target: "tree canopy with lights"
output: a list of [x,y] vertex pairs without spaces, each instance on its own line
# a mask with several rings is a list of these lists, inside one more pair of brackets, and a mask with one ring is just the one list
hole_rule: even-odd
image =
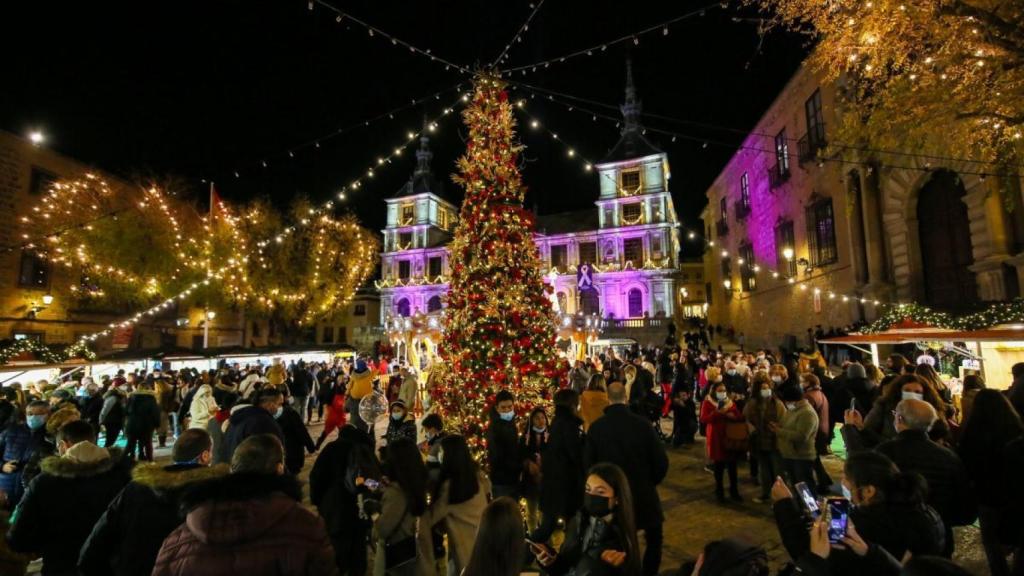
[[993,0],[863,0],[835,2],[816,0],[747,0],[770,11],[773,24],[809,33],[817,43],[809,63],[831,81],[841,80],[847,90],[844,102],[847,109],[839,137],[847,146],[869,146],[945,156],[957,156],[990,164],[1017,174],[1024,121],[1024,14],[1021,3]]
[[497,390],[508,389],[517,396],[520,412],[529,411],[539,400],[545,385],[555,373],[557,357],[552,307],[541,276],[539,258],[532,238],[533,216],[523,208],[524,191],[517,163],[522,146],[516,141],[513,112],[501,80],[485,74],[477,78],[472,100],[462,115],[469,131],[465,153],[458,161],[458,173],[453,179],[466,190],[458,227],[451,245],[452,271],[446,311],[446,329],[440,352],[451,368],[446,381],[432,390],[443,414],[466,439],[478,454],[484,447],[484,433],[487,423],[487,411]]

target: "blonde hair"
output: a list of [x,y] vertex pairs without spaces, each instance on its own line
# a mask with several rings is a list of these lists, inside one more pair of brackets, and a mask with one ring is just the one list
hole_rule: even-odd
[[711,366],[706,369],[705,374],[706,379],[709,383],[713,383],[717,381],[721,376],[721,369],[715,366]]
[[778,375],[781,376],[784,381],[789,377],[787,368],[782,364],[774,364],[769,367],[768,373],[770,377]]

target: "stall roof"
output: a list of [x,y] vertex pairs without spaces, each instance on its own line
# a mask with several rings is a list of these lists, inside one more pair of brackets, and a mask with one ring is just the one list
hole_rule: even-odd
[[894,329],[879,333],[863,334],[854,334],[817,341],[821,344],[901,344],[928,341],[961,342],[988,342],[1011,341],[1024,341],[1024,329],[1014,328],[1007,329],[1003,328],[964,331],[936,328],[915,328],[913,329]]

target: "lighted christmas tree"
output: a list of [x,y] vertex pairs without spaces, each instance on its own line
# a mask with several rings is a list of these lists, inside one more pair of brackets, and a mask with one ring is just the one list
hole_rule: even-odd
[[501,81],[489,75],[478,76],[472,101],[463,114],[469,133],[466,152],[458,161],[459,172],[453,179],[466,190],[458,226],[451,247],[451,275],[446,314],[446,329],[440,353],[450,369],[442,385],[433,388],[434,400],[454,430],[465,436],[472,450],[479,455],[484,447],[484,434],[494,393],[505,388],[517,395],[519,413],[527,413],[539,400],[544,387],[556,373],[555,329],[552,308],[542,276],[536,247],[532,237],[534,217],[522,207],[525,192],[518,168],[518,156],[522,146],[516,142],[513,111]]

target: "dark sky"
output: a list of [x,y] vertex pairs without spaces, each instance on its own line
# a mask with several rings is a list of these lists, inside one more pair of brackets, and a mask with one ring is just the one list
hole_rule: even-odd
[[[197,199],[205,193],[200,178],[214,178],[223,197],[240,200],[264,194],[283,204],[297,193],[324,200],[419,127],[423,113],[437,114],[448,102],[433,100],[371,125],[322,141],[320,148],[299,147],[328,133],[468,80],[455,71],[411,53],[351,23],[336,24],[333,14],[320,7],[309,11],[305,0],[189,0],[66,2],[6,2],[0,12],[7,25],[0,39],[6,67],[0,98],[0,127],[19,134],[40,126],[53,149],[121,174],[177,175],[187,178]],[[660,32],[542,70],[514,79],[609,104],[622,102],[626,51],[630,51],[645,112],[730,127],[750,128],[803,58],[803,39],[773,31],[760,44],[756,24],[732,8],[715,9]],[[527,1],[435,1],[335,0],[336,6],[396,36],[457,63],[471,66],[491,62],[530,12]],[[707,5],[696,1],[547,0],[523,40],[511,50],[510,65],[523,65],[607,41]],[[597,195],[597,179],[566,159],[565,149],[522,126],[528,203],[546,213],[591,206]],[[681,218],[692,227],[704,203],[703,193],[732,153],[731,147],[648,135],[669,153],[673,176],[671,186]],[[528,108],[585,156],[597,160],[617,141],[618,130],[610,123],[538,98]],[[415,159],[408,153],[396,165],[385,168],[349,202],[354,212],[373,229],[383,227],[385,199],[409,177]],[[444,120],[434,141],[434,172],[447,181],[462,146],[463,128],[454,117]],[[651,119],[644,122],[712,140],[738,142],[740,134]]]

